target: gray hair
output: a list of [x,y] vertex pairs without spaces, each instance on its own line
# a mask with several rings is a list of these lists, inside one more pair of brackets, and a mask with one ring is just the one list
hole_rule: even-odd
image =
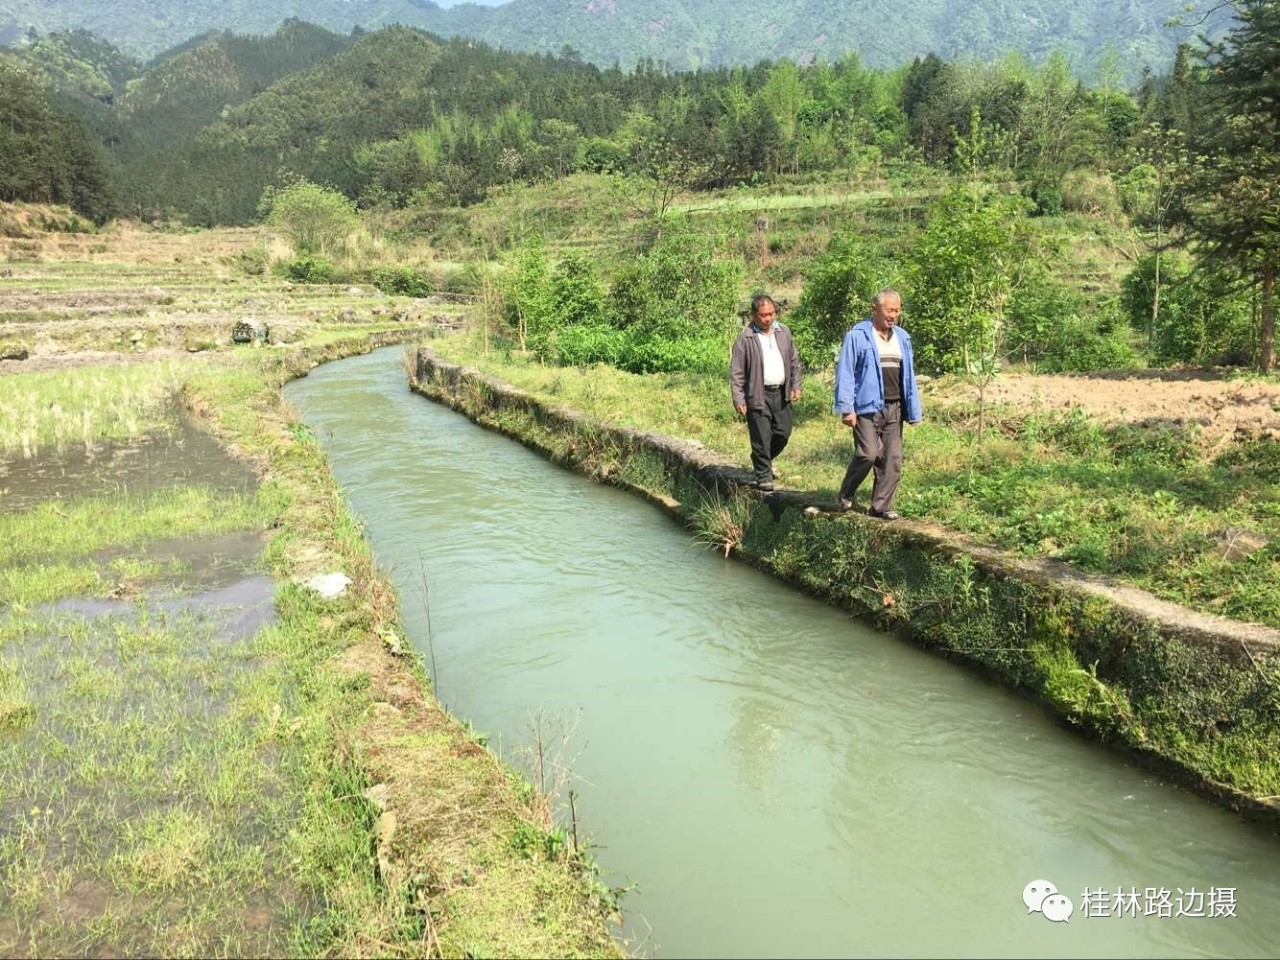
[[877,292],[873,297],[871,301],[873,307],[878,307],[882,306],[885,300],[891,298],[896,299],[901,302],[901,296],[899,292],[891,288],[886,288]]
[[768,293],[758,293],[752,296],[750,303],[751,314],[754,316],[758,315],[758,311],[761,304],[767,302],[777,310],[777,303]]

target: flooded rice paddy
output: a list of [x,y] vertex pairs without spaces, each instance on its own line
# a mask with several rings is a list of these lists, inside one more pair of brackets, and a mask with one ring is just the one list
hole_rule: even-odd
[[142,495],[173,486],[197,483],[226,492],[248,493],[257,485],[254,473],[245,462],[231,458],[212,436],[182,418],[172,417],[170,430],[133,441],[102,441],[89,445],[77,444],[60,453],[51,451],[29,458],[15,456],[0,461],[0,509],[15,512],[48,500],[92,497],[112,493]]
[[[290,836],[300,807],[288,749],[290,706],[278,691],[291,690],[263,643],[276,619],[274,583],[259,569],[264,540],[252,517],[220,517],[203,533],[201,517],[178,518],[192,532],[172,537],[137,528],[122,543],[101,544],[94,527],[132,509],[143,525],[156,503],[207,507],[211,514],[242,508],[255,483],[248,467],[229,458],[207,434],[182,424],[150,440],[30,460],[10,459],[0,480],[9,539],[0,556],[0,956],[257,955],[290,953],[290,934],[323,906],[298,885]],[[67,536],[34,536],[23,521],[34,508],[57,504],[45,517],[73,528]],[[192,483],[215,484],[218,492],[192,494]],[[67,569],[87,571],[82,579],[62,576]]]

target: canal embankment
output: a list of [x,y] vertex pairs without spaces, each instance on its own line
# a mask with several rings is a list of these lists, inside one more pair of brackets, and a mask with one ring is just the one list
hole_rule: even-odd
[[[312,696],[330,738],[333,762],[327,800],[344,814],[332,828],[337,836],[368,835],[370,869],[329,891],[349,928],[335,930],[338,953],[379,955],[389,949],[425,956],[621,955],[608,926],[619,908],[613,893],[597,881],[590,857],[564,842],[547,797],[489,749],[475,732],[449,714],[434,696],[426,662],[404,641],[399,597],[374,560],[360,521],[349,510],[321,449],[282,396],[279,388],[322,364],[408,339],[404,331],[388,331],[280,353],[263,364],[262,378],[214,375],[187,383],[185,399],[219,438],[256,463],[283,503],[265,559],[278,584],[279,635],[290,638],[281,654],[311,673]],[[337,572],[350,581],[341,595],[324,600],[305,584],[314,577]]]
[[925,523],[905,522],[888,525],[859,516],[828,513],[829,499],[789,491],[764,498],[745,489],[746,474],[735,461],[691,442],[589,418],[482,373],[447,362],[425,348],[417,354],[414,389],[536,449],[557,463],[659,502],[695,530],[700,539],[914,642],[956,658],[1042,702],[1064,722],[1128,752],[1143,762],[1233,809],[1270,818],[1280,811],[1280,635],[1273,629],[1199,613],[1105,578],[1089,576],[1060,563],[1012,556]]

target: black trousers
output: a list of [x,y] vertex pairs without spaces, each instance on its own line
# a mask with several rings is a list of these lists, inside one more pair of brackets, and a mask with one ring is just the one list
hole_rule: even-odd
[[852,500],[858,487],[873,468],[875,472],[870,507],[875,512],[886,512],[892,509],[901,476],[903,426],[900,401],[886,403],[884,409],[872,415],[858,417],[854,433],[855,451],[840,488],[839,498]]
[[772,390],[765,388],[765,409],[748,409],[746,416],[751,446],[751,458],[757,482],[773,482],[772,462],[786,447],[793,428],[792,408],[782,389]]

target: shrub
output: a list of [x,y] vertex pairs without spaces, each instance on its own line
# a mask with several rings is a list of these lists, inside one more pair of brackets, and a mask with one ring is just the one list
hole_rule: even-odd
[[804,292],[799,306],[787,322],[793,333],[798,351],[805,366],[827,366],[833,361],[834,353],[848,328],[869,314],[871,297],[880,290],[892,285],[899,272],[884,257],[882,251],[851,235],[834,237],[828,249],[805,278]]
[[49,233],[91,233],[95,231],[92,223],[83,219],[74,212],[58,207],[52,207],[38,211],[34,219],[35,224],[39,230]]
[[1164,467],[1181,469],[1200,460],[1199,431],[1165,426],[1147,426],[1131,424],[1119,424],[1108,428],[1108,440],[1116,460],[1137,467]]
[[334,283],[341,283],[345,278],[334,264],[322,257],[305,254],[288,261],[284,261],[279,267],[281,275],[294,282],[311,284]]
[[596,324],[573,326],[559,332],[555,338],[556,362],[568,366],[585,366],[597,363],[602,363],[619,366],[627,347],[627,334],[605,324]]
[[925,227],[911,249],[912,303],[908,328],[916,339],[916,363],[923,372],[957,372],[974,379],[981,395],[985,384],[997,372],[1001,358],[1008,353],[1008,306],[1021,280],[1019,268],[1029,253],[1029,232],[1025,219],[1025,201],[1020,197],[977,185],[956,185],[934,203]]
[[1044,373],[1133,368],[1140,365],[1140,359],[1131,342],[1132,334],[1117,305],[1111,304],[1101,309],[1089,307],[1082,297],[1042,271],[1032,271],[1024,280],[1009,302],[1009,354],[1035,364],[1036,371]]
[[441,278],[440,289],[446,293],[473,295],[479,292],[481,285],[479,277],[473,266],[469,265],[468,267],[446,271]]
[[269,260],[269,256],[265,247],[259,246],[254,246],[238,253],[229,258],[230,265],[249,276],[263,276],[267,271]]
[[632,330],[624,339],[624,350],[616,365],[622,369],[635,373],[676,372],[683,371],[713,374],[724,373],[728,364],[728,345],[720,338],[646,336]]
[[599,327],[606,325],[605,299],[602,285],[593,265],[581,255],[569,254],[552,268],[539,243],[535,242],[520,251],[504,286],[504,320],[514,328],[526,346],[544,359],[556,360],[558,338],[569,329],[580,326]]
[[1026,189],[1026,194],[1032,205],[1031,212],[1033,216],[1057,216],[1063,212],[1064,200],[1062,190],[1055,186],[1044,184],[1035,184]]
[[1124,307],[1134,326],[1151,331],[1150,349],[1155,360],[1162,362],[1246,365],[1252,360],[1255,343],[1255,333],[1249,297],[1233,275],[1205,265],[1195,266],[1187,256],[1167,253],[1161,257],[1160,313],[1153,323],[1151,313],[1155,290],[1155,257],[1151,254],[1144,256],[1122,282]]
[[740,265],[719,258],[712,239],[694,234],[685,225],[675,224],[652,249],[626,264],[616,273],[611,290],[612,322],[620,328],[642,330],[646,336],[693,340],[709,338],[726,343],[737,327],[736,316]]
[[1076,326],[1065,325],[1056,329],[1052,337],[1036,359],[1035,368],[1040,373],[1071,372],[1084,372],[1101,370],[1132,369],[1142,365],[1141,359],[1131,343],[1130,332],[1121,325],[1104,331],[1084,320],[1079,320]]
[[1076,170],[1068,173],[1063,179],[1060,193],[1062,210],[1104,216],[1110,219],[1117,219],[1122,213],[1121,201],[1116,185],[1107,174],[1094,171]]
[[406,265],[391,265],[374,268],[370,273],[370,282],[383,293],[415,297],[424,297],[434,292],[435,285],[429,276],[424,272]]
[[539,239],[534,238],[516,251],[511,269],[503,282],[503,321],[518,336],[521,346],[538,351],[553,328],[554,304],[551,289],[550,266]]
[[612,173],[625,169],[630,158],[630,151],[625,146],[601,137],[589,137],[580,141],[578,147],[577,166],[581,169],[599,173]]
[[606,318],[605,299],[603,288],[594,265],[580,254],[568,254],[560,261],[552,273],[550,283],[550,293],[553,303],[553,323],[556,329],[562,330],[569,327],[584,325],[594,326],[603,324]]

